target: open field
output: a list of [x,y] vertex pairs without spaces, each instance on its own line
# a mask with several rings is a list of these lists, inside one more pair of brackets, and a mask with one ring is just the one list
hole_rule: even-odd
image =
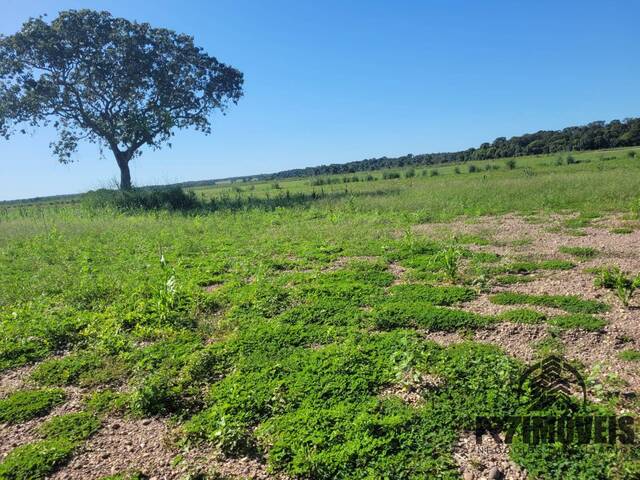
[[432,167],[389,171],[266,182],[241,182],[194,189],[196,196],[210,202],[205,209],[188,212],[126,212],[88,208],[82,204],[0,206],[0,462],[0,479],[53,478],[221,478],[404,479],[435,478],[632,479],[640,477],[640,455],[637,445],[528,445],[517,436],[509,447],[489,439],[477,446],[473,434],[476,416],[521,415],[518,380],[527,365],[551,353],[563,354],[586,380],[589,412],[603,416],[640,414],[640,294],[627,298],[597,280],[605,268],[618,267],[629,275],[640,274],[640,150],[624,149],[519,158]]

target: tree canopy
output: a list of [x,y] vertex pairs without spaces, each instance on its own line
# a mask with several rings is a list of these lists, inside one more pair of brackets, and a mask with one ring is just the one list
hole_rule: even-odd
[[80,141],[96,142],[112,150],[121,172],[121,188],[131,188],[129,161],[140,154],[140,147],[147,146],[155,149],[168,144],[177,129],[191,128],[209,135],[211,131],[211,114],[216,110],[224,112],[230,103],[236,103],[242,96],[243,74],[236,69],[226,65],[194,45],[192,37],[165,29],[114,17],[107,11],[71,10],[62,12],[48,24],[42,17],[29,19],[18,33],[10,36],[0,36],[0,134],[6,138],[20,129],[20,125],[39,126],[53,124],[58,132],[58,140],[50,145],[61,163],[71,161]]

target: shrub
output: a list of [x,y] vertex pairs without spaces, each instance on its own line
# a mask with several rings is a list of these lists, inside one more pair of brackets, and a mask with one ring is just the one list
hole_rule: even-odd
[[430,176],[432,177],[437,176],[439,175],[439,171],[436,169],[434,169],[430,171]]
[[549,319],[548,323],[555,326],[566,329],[577,328],[589,331],[599,331],[608,323],[604,320],[587,314],[575,313],[575,314],[556,316]]
[[510,159],[505,162],[505,166],[506,166],[508,170],[514,170],[516,167],[516,162],[514,159]]
[[193,210],[202,206],[193,191],[186,192],[182,189],[178,187],[164,187],[162,188],[137,188],[129,190],[111,190],[103,189],[89,192],[83,195],[82,200],[82,204],[90,208],[105,208],[109,207],[124,211],[147,210],[159,210],[164,209],[168,210],[181,211]]
[[410,169],[405,172],[405,178],[411,178],[415,177],[416,174],[414,169]]
[[475,173],[479,171],[478,167],[476,165],[472,164],[471,163],[468,167],[468,172],[471,173]]
[[460,168],[458,167],[460,166],[456,166],[454,169],[454,173],[456,174],[460,174],[461,172]]
[[64,392],[59,389],[45,389],[41,390],[27,390],[17,391],[5,398],[0,400],[0,422],[13,423],[21,423],[36,417],[44,416],[51,411],[54,407],[63,403],[65,396]]
[[383,179],[399,179],[400,177],[400,173],[396,172],[384,172],[383,175]]
[[631,158],[635,158],[636,156],[636,152],[634,151],[629,151],[627,154],[628,157]]
[[576,159],[571,155],[568,155],[566,158],[566,163],[567,165],[574,164],[578,163]]

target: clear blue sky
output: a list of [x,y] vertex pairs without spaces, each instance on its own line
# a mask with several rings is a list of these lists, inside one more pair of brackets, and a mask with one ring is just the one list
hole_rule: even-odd
[[[194,35],[196,43],[221,60],[245,73],[245,98],[214,124],[213,135],[203,136],[188,131],[176,134],[173,150],[147,151],[131,164],[134,183],[143,184],[226,177],[374,157],[464,149],[501,136],[640,115],[640,53],[638,31],[640,8],[639,1],[400,1],[230,0],[220,1],[158,0],[150,1],[0,0],[0,33],[13,34],[27,17],[72,8],[106,9],[117,15]],[[7,141],[0,139],[0,199],[78,192],[106,185],[117,176],[117,166],[111,156],[100,158],[97,146],[83,146],[72,165],[58,165],[48,147],[54,132],[40,129]]]

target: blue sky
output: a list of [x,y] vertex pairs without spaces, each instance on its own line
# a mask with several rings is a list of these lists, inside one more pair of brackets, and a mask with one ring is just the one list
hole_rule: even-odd
[[[640,115],[640,52],[637,33],[640,5],[637,1],[396,1],[321,1],[301,0],[149,1],[0,0],[0,33],[13,34],[27,17],[47,13],[51,18],[60,10],[75,8],[107,9],[116,15],[194,35],[196,43],[221,60],[245,73],[245,97],[223,117],[215,118],[213,135],[205,136],[190,132],[177,133],[171,150],[147,151],[131,164],[134,184],[150,184],[234,176],[374,157],[464,149],[501,136]],[[97,146],[82,146],[73,165],[59,165],[47,147],[55,134],[49,129],[38,129],[7,141],[0,139],[0,199],[78,192],[107,185],[118,176],[117,165],[107,152],[102,159]]]

